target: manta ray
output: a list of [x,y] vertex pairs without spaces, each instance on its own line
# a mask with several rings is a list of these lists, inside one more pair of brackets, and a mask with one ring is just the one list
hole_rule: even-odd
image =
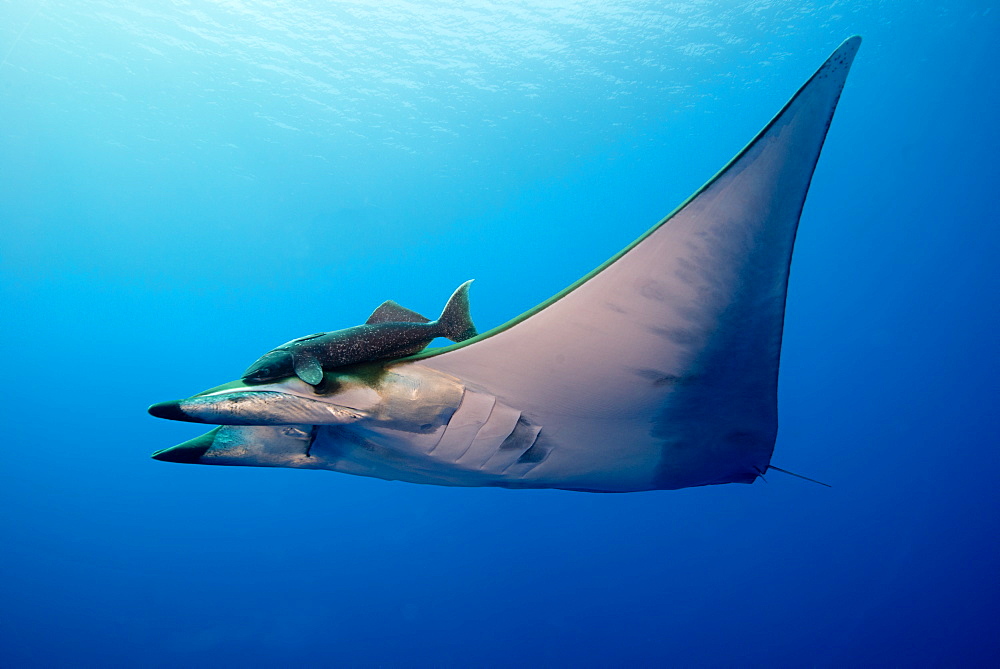
[[678,208],[611,259],[552,298],[504,324],[459,343],[392,360],[369,361],[327,369],[319,389],[294,375],[254,386],[237,380],[181,400],[151,406],[154,416],[218,425],[208,433],[152,456],[167,462],[322,469],[378,478],[439,485],[563,489],[596,492],[626,492],[755,481],[769,469],[777,433],[777,379],[791,254],[808,187],[860,38],[854,36],[843,43],[767,125],[735,158]]

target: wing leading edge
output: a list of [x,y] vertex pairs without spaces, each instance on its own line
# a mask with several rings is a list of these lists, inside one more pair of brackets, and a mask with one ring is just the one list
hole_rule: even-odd
[[768,466],[777,433],[777,379],[789,266],[799,218],[818,157],[860,38],[847,39],[744,150],[684,204],[615,257],[549,301],[506,324],[466,342],[412,357],[410,363],[447,373],[521,411],[540,431],[545,457],[517,485],[602,490],[668,489],[727,482],[751,482]]

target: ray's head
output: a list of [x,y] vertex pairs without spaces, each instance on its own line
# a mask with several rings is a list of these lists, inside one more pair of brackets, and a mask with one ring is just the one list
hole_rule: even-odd
[[283,350],[274,350],[261,357],[248,368],[242,375],[242,382],[249,384],[260,384],[280,380],[294,375],[293,358],[290,352]]

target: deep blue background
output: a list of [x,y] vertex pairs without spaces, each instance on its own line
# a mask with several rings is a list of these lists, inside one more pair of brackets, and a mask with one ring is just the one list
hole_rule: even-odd
[[[0,2],[0,288],[3,444],[0,450],[0,666],[95,666],[552,665],[989,665],[1000,650],[995,604],[1000,598],[998,362],[997,45],[1000,34],[994,2],[688,2],[376,2],[18,2]],[[475,320],[485,330],[538,303],[605,260],[676,206],[741,148],[838,44],[854,32],[865,37],[814,179],[793,263],[780,386],[781,427],[773,463],[833,483],[831,490],[773,472],[765,483],[626,495],[436,488],[307,471],[185,466],[152,461],[148,454],[201,433],[197,426],[152,419],[144,408],[233,379],[262,351],[295,336],[357,324],[384,298],[433,314],[458,283],[472,277]]]

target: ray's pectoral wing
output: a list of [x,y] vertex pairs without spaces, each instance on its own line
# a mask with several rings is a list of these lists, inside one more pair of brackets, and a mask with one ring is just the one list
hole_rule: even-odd
[[535,468],[536,476],[557,476],[586,485],[587,472],[600,471],[606,477],[620,476],[623,486],[641,485],[637,478],[648,476],[650,487],[677,487],[734,481],[751,481],[768,466],[776,434],[776,387],[789,264],[799,218],[814,169],[849,68],[861,39],[846,40],[771,122],[727,167],[676,211],[609,262],[545,304],[500,327],[465,343],[416,356],[416,363],[451,374],[521,410],[555,447],[546,461]]

